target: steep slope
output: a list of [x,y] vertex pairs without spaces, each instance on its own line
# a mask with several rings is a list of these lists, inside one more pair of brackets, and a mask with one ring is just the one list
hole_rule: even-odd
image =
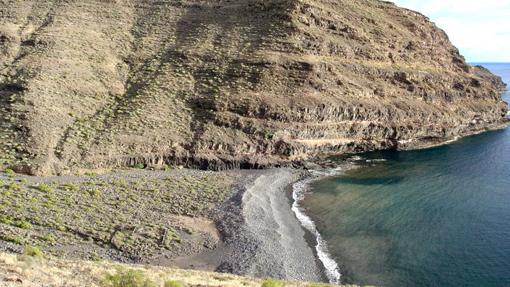
[[177,163],[211,168],[256,167],[302,160],[318,155],[383,148],[415,148],[500,126],[504,123],[507,106],[499,97],[504,86],[501,80],[482,68],[469,66],[444,33],[422,15],[379,0],[213,0],[190,0],[28,1],[2,0],[0,4],[0,157],[5,164],[31,174],[65,173],[76,169],[123,165]]

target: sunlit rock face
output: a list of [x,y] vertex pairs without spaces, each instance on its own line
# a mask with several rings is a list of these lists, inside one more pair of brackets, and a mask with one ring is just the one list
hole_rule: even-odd
[[140,164],[153,165],[176,163],[207,168],[261,167],[303,161],[319,155],[387,148],[415,148],[434,144],[503,125],[508,106],[501,100],[502,81],[484,69],[468,65],[443,32],[421,14],[377,0],[294,0],[138,1],[132,0],[88,1],[10,1],[0,2],[0,157],[3,165],[32,174],[66,173],[78,169]]

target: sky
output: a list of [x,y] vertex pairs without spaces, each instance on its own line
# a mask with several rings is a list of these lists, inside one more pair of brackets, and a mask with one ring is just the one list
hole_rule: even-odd
[[420,12],[428,17],[448,34],[450,39],[454,44],[466,58],[468,62],[476,63],[487,62],[503,62],[510,63],[510,0],[393,0],[395,4]]

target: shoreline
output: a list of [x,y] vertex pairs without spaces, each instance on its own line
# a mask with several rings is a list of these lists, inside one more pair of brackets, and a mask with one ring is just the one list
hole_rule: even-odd
[[[178,237],[169,250],[160,244],[167,238],[163,233],[153,238],[145,238],[143,228],[132,229],[128,226],[116,231],[130,234],[138,241],[120,241],[123,237],[108,233],[92,236],[93,228],[86,225],[89,221],[66,221],[65,230],[56,231],[44,221],[34,223],[26,230],[11,225],[3,217],[4,239],[11,232],[17,231],[29,234],[24,244],[40,246],[48,255],[75,260],[102,259],[118,263],[143,264],[228,273],[261,278],[274,278],[294,281],[317,282],[326,282],[325,274],[312,243],[315,239],[300,223],[292,210],[292,200],[289,195],[293,184],[301,180],[307,172],[299,169],[279,168],[264,170],[239,170],[216,173],[183,169],[167,171],[126,170],[101,175],[79,176],[40,177],[0,174],[0,179],[9,184],[3,187],[16,186],[20,191],[10,193],[10,197],[29,196],[59,196],[55,201],[63,204],[80,194],[80,201],[100,209],[118,206],[125,197],[132,198],[137,202],[154,201],[145,205],[137,217],[149,215],[160,220],[161,230],[173,227]],[[180,209],[174,214],[167,209],[185,198],[177,197],[173,205],[169,202],[159,203],[156,193],[167,196],[172,193],[178,196],[191,186],[205,186],[198,183],[206,179],[210,181],[233,181],[232,185],[224,182],[225,199],[209,209],[205,206],[211,204],[208,200],[218,189],[203,195],[204,209],[188,216],[179,215]],[[21,254],[24,246],[12,241],[0,241],[0,251]],[[58,211],[88,218],[100,213],[77,207]],[[45,234],[59,234],[53,242],[37,241]],[[154,246],[152,251],[146,254],[137,251],[148,246]],[[183,187],[181,191],[167,189],[176,183]],[[112,228],[126,224],[129,220],[120,219]],[[196,190],[189,196],[199,196]],[[129,185],[138,186],[131,191]],[[13,216],[20,213],[12,209]],[[147,221],[145,227],[155,223]],[[75,229],[77,240],[73,238]],[[147,242],[141,245],[142,238]],[[36,203],[44,204],[42,199]]]
[[215,218],[216,226],[221,238],[219,243],[213,248],[206,251],[172,260],[165,263],[171,263],[180,268],[191,269],[197,269],[260,278],[273,278],[293,281],[316,282],[328,282],[322,263],[319,259],[313,244],[316,239],[315,235],[303,227],[292,209],[293,199],[289,196],[295,183],[301,181],[308,172],[302,170],[285,168],[274,168],[276,169],[236,171],[239,181],[232,194],[216,212]]
[[313,221],[301,207],[300,203],[307,191],[308,183],[336,174],[352,167],[345,164],[334,169],[316,170],[307,171],[283,168],[249,172],[251,177],[234,196],[235,200],[230,200],[226,206],[231,212],[224,215],[231,219],[236,217],[234,224],[227,222],[220,223],[220,231],[228,225],[229,231],[223,239],[227,252],[223,254],[225,261],[216,271],[263,278],[269,277],[295,281],[305,281],[326,282],[337,285],[341,284],[341,275],[338,264],[329,254],[326,241],[322,238]]
[[324,176],[316,176],[312,175],[292,184],[292,196],[293,202],[291,208],[303,228],[308,231],[313,238],[313,242],[309,242],[310,246],[314,248],[314,253],[323,267],[326,276],[329,283],[337,285],[341,284],[341,277],[342,275],[338,264],[331,256],[328,250],[327,243],[317,229],[315,222],[307,215],[305,210],[301,206],[300,204],[304,198],[308,190],[308,185],[316,180],[320,180]]
[[[307,192],[307,185],[314,181],[320,180],[328,176],[332,176],[351,168],[356,168],[356,160],[352,161],[347,160],[344,164],[322,165],[312,162],[306,169],[276,168],[260,170],[246,170],[236,171],[241,175],[238,189],[222,210],[226,209],[231,213],[223,214],[223,218],[230,217],[230,221],[219,223],[219,230],[223,234],[221,251],[214,249],[213,252],[220,253],[224,260],[222,264],[214,271],[231,273],[261,278],[271,277],[288,280],[326,282],[333,284],[341,284],[340,263],[336,262],[327,251],[327,243],[322,237],[313,220],[299,204]],[[260,214],[270,215],[275,206],[279,206],[281,211],[292,212],[292,216],[282,217],[278,214],[278,219],[285,218],[286,225],[290,223],[292,232],[285,234],[287,238],[292,237],[298,244],[296,249],[307,254],[299,260],[290,261],[286,266],[281,258],[289,258],[289,253],[274,234],[278,234],[278,227],[283,223],[267,222],[272,218],[263,218]],[[485,132],[507,128],[509,124],[504,124],[496,128],[478,132],[432,145],[412,148],[416,149],[425,149],[450,144],[460,139]],[[295,262],[307,265],[304,275],[297,276]],[[276,204],[270,209],[264,209],[264,202]],[[266,230],[259,229],[263,222],[268,223]],[[252,202],[254,197],[259,202]],[[262,211],[257,215],[257,209]],[[225,229],[230,231],[224,234]],[[297,223],[300,228],[295,228]],[[245,203],[251,200],[251,204]]]
[[248,232],[258,243],[258,247],[247,275],[258,277],[269,277],[297,281],[323,281],[323,277],[321,269],[317,262],[313,249],[308,243],[306,239],[307,234],[291,209],[291,203],[287,196],[286,189],[301,178],[302,171],[288,169],[271,169],[261,175],[248,187],[243,195],[242,213]]
[[[341,284],[341,274],[338,263],[333,260],[327,250],[327,243],[323,240],[312,219],[300,205],[309,183],[351,168],[348,160],[345,164],[320,164],[311,161],[307,169],[279,168],[259,170],[236,170],[217,172],[182,169],[166,171],[128,170],[93,176],[63,176],[46,178],[16,175],[13,178],[0,174],[0,180],[22,183],[24,179],[28,194],[34,194],[34,190],[41,193],[36,187],[44,183],[58,191],[55,195],[71,195],[78,191],[92,194],[84,197],[95,205],[104,197],[105,202],[119,199],[117,190],[128,192],[127,183],[142,181],[144,185],[136,188],[143,191],[147,198],[153,198],[154,194],[176,184],[182,187],[182,191],[172,191],[179,196],[191,186],[202,186],[197,183],[206,179],[211,182],[221,182],[218,176],[232,181],[223,201],[217,198],[217,205],[187,216],[168,214],[169,218],[176,227],[183,227],[175,231],[183,241],[173,245],[177,249],[167,250],[154,256],[127,257],[123,250],[131,247],[116,237],[111,240],[117,247],[102,243],[103,236],[81,241],[56,249],[64,252],[64,257],[79,259],[96,252],[105,259],[128,263],[140,263],[158,266],[173,266],[186,269],[213,271],[263,278],[270,277],[295,281],[323,282],[327,280],[334,284]],[[18,253],[22,252],[22,245],[0,241],[0,250]],[[42,229],[40,224],[34,224],[33,231],[48,231],[50,227]],[[148,207],[146,213],[156,215]],[[140,197],[136,201],[143,202],[144,198]],[[89,192],[99,190],[98,195]],[[207,194],[196,194],[201,198]],[[137,236],[136,232],[128,230],[128,231]],[[128,191],[135,195],[136,191]],[[195,198],[189,200],[194,203]]]

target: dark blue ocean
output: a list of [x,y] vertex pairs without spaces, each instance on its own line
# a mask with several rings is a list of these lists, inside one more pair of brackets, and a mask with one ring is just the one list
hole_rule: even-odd
[[[469,137],[448,145],[425,150],[400,152],[396,151],[373,152],[361,155],[364,159],[383,159],[387,161],[364,165],[360,168],[313,183],[310,187],[312,191],[302,203],[316,223],[318,229],[328,244],[329,252],[339,265],[343,283],[369,284],[383,286],[485,286],[510,286],[510,128]],[[482,64],[494,73],[499,75],[510,85],[510,64]],[[510,101],[510,93],[505,93],[505,100]]]

